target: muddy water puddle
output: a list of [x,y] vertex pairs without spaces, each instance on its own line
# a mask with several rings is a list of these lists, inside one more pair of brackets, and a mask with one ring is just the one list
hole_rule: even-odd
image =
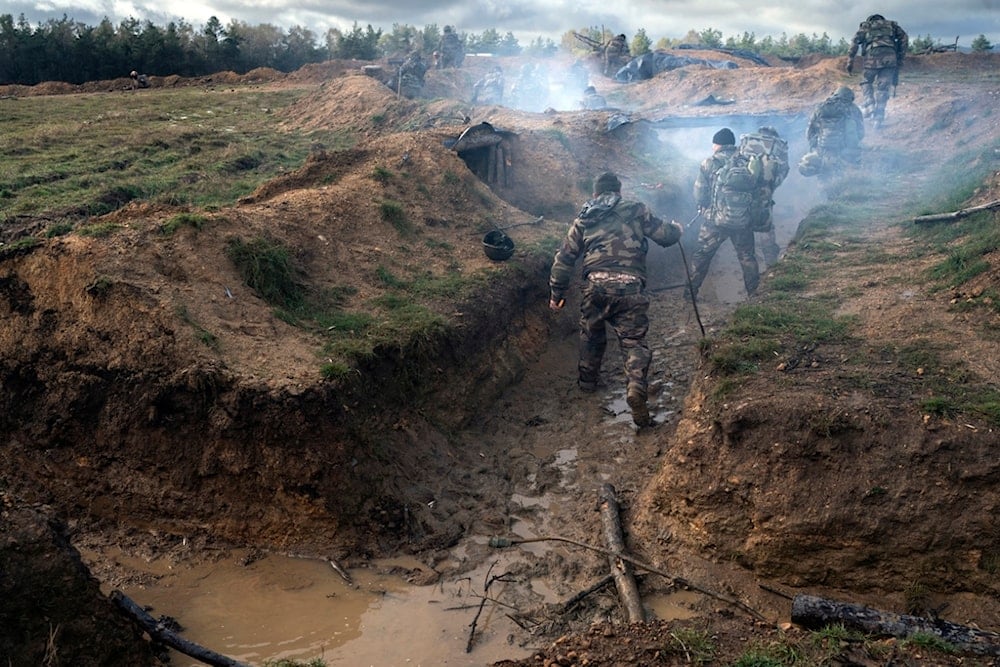
[[[123,587],[122,591],[158,619],[164,615],[178,621],[182,638],[251,665],[285,659],[305,662],[320,657],[328,665],[373,666],[481,665],[529,654],[527,650],[507,642],[515,627],[502,606],[487,602],[479,613],[484,583],[490,575],[485,568],[429,586],[413,586],[394,573],[424,566],[408,559],[383,560],[348,571],[354,586],[349,584],[325,561],[271,554],[247,565],[241,564],[242,552],[235,551],[214,563],[176,565],[119,557],[119,562],[134,571],[149,573],[155,582]],[[170,651],[171,665],[197,667],[203,664],[179,652]],[[516,554],[499,554],[488,566],[498,575]],[[489,597],[503,599],[502,583],[493,583]],[[465,652],[470,639],[470,622],[477,619],[471,652]]]
[[[217,562],[192,565],[174,565],[119,557],[121,564],[157,577],[153,583],[123,587],[122,591],[158,619],[165,616],[177,621],[182,638],[247,664],[260,665],[268,661],[322,659],[328,665],[411,667],[438,665],[479,666],[530,655],[530,649],[512,642],[517,629],[510,617],[517,609],[506,601],[509,583],[502,574],[525,554],[519,548],[500,553],[489,563],[462,576],[426,586],[411,585],[389,570],[418,568],[421,564],[398,558],[373,562],[371,567],[350,569],[353,586],[344,580],[325,561],[272,554],[244,566],[237,550]],[[664,619],[694,618],[697,593],[679,591],[650,595],[642,601],[653,617]],[[552,603],[561,597],[542,580],[533,579],[528,588],[536,598]],[[170,663],[178,667],[199,667],[202,663],[182,653],[170,651]],[[482,603],[485,584],[491,580],[487,603]],[[468,548],[475,549],[483,545],[469,543]],[[517,581],[513,589],[527,582]]]

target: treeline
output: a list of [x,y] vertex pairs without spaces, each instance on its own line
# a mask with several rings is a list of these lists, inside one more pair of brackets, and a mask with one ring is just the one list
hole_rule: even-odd
[[[349,31],[331,29],[321,36],[299,25],[286,30],[270,24],[250,25],[235,19],[225,26],[214,16],[200,30],[183,21],[171,22],[163,27],[129,17],[115,26],[106,17],[98,26],[88,26],[63,16],[33,26],[21,15],[17,21],[9,14],[0,15],[0,84],[32,85],[45,81],[83,82],[127,77],[132,70],[151,75],[203,76],[221,71],[244,73],[261,66],[289,73],[307,64],[333,59],[372,60],[401,57],[414,48],[429,54],[437,48],[443,31],[434,23],[420,29],[407,24],[393,24],[391,31],[355,23]],[[741,50],[793,59],[807,54],[842,55],[848,52],[849,42],[843,38],[835,43],[825,34],[757,38],[752,32],[726,38],[717,30],[690,31],[684,38],[652,41],[641,28],[630,41],[632,55],[640,55],[654,49],[690,44]],[[524,48],[510,31],[503,34],[492,28],[477,34],[458,31],[466,52],[550,57],[561,51],[583,56],[589,48],[574,36],[577,32],[601,44],[613,36],[613,31],[591,27],[564,33],[559,44],[540,36]],[[934,46],[929,37],[911,40],[911,50]],[[973,44],[974,50],[993,49],[982,34]]]
[[[321,36],[298,25],[286,31],[269,23],[253,26],[235,19],[225,26],[214,16],[200,30],[185,22],[170,22],[164,27],[130,18],[114,26],[106,17],[98,26],[88,26],[65,17],[32,26],[22,15],[16,22],[10,14],[0,15],[0,84],[32,85],[45,81],[62,81],[77,84],[89,81],[127,77],[132,69],[147,75],[201,76],[221,71],[247,72],[262,66],[290,73],[307,64],[333,59],[373,60],[384,57],[401,57],[414,47],[428,54],[438,47],[442,31],[435,23],[421,29],[396,23],[388,33],[369,25],[364,29],[355,23],[350,31],[331,29]],[[478,34],[460,33],[467,52],[486,52],[502,55],[514,55],[525,52],[540,56],[553,55],[558,49],[552,41],[540,38],[524,49],[511,32],[502,35],[493,29]]]

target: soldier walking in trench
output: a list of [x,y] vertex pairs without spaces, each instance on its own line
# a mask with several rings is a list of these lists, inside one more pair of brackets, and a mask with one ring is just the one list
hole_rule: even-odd
[[595,391],[598,387],[601,365],[607,342],[606,326],[610,325],[617,337],[623,355],[627,386],[627,401],[635,424],[640,428],[654,425],[647,406],[648,374],[652,356],[645,340],[649,325],[648,312],[650,301],[644,290],[646,278],[646,257],[649,239],[666,248],[678,242],[682,234],[682,226],[674,221],[666,223],[652,214],[645,204],[621,198],[621,181],[613,172],[604,172],[594,182],[593,197],[587,200],[555,256],[549,279],[551,310],[561,310],[576,261],[583,257],[582,273],[584,282],[581,305],[578,385],[582,391]]

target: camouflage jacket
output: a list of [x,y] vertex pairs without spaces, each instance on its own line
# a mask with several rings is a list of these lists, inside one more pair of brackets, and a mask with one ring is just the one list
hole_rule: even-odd
[[832,95],[816,109],[810,119],[807,131],[807,138],[811,150],[819,150],[825,152],[836,152],[857,149],[864,136],[864,123],[861,111],[854,103]]
[[859,51],[864,58],[863,65],[867,68],[876,68],[900,66],[904,59],[909,45],[908,34],[894,21],[883,19],[862,22],[852,41],[848,56],[852,60]]
[[699,172],[694,185],[694,196],[696,205],[699,209],[710,213],[713,206],[715,178],[720,169],[737,150],[736,145],[722,146],[710,156],[702,161]]
[[616,193],[607,192],[587,201],[582,210],[571,226],[563,243],[556,253],[551,270],[549,285],[554,294],[562,294],[568,286],[577,260],[583,255],[583,277],[596,270],[621,272],[636,276],[646,281],[646,257],[649,239],[664,247],[677,243],[682,235],[679,226],[664,222],[652,214],[643,203],[623,199]]

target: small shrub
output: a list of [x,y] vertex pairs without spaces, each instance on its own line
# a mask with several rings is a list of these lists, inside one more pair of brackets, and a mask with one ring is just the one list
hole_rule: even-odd
[[227,245],[226,254],[236,267],[247,286],[253,289],[270,304],[285,308],[296,308],[302,304],[304,297],[304,288],[296,278],[289,250],[276,242],[260,237],[247,241],[237,237],[230,240]]
[[381,166],[376,166],[373,170],[372,177],[377,181],[384,184],[388,182],[392,178],[392,173],[387,169]]
[[57,223],[51,226],[46,230],[45,235],[48,238],[52,238],[65,235],[69,233],[73,230],[73,224],[69,222],[60,222],[62,223]]
[[406,215],[402,204],[393,200],[383,200],[380,204],[380,211],[382,219],[394,227],[400,234],[407,234],[412,232],[412,227]]

